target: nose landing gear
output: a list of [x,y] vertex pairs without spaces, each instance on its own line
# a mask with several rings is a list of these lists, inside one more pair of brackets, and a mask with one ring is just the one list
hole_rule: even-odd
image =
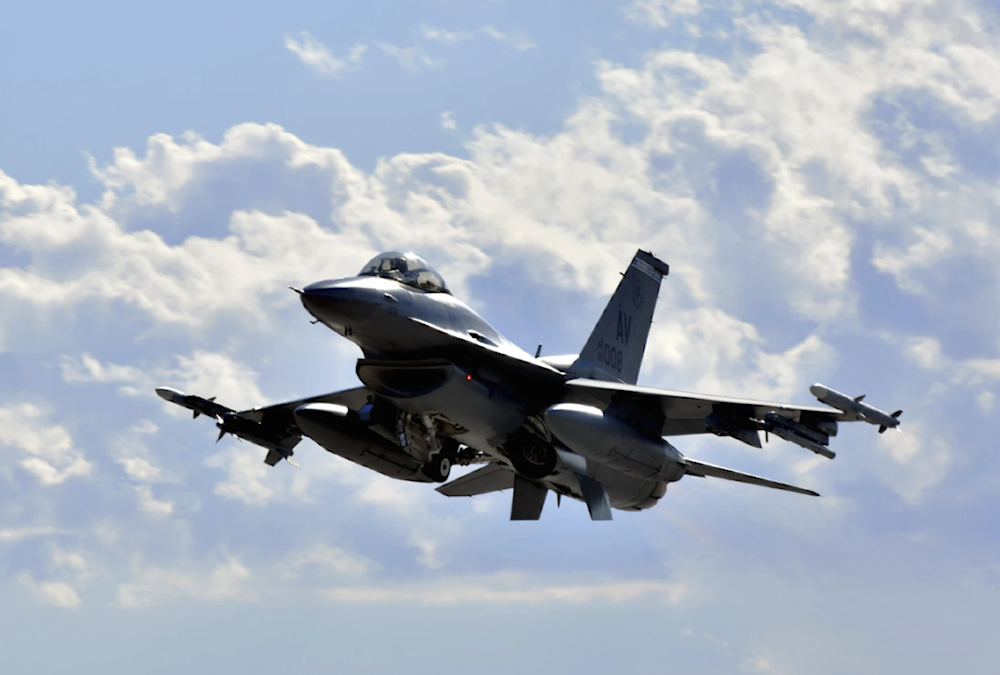
[[443,482],[447,481],[450,474],[451,467],[456,461],[459,450],[459,444],[452,439],[448,438],[440,451],[431,456],[422,468],[423,473],[434,482]]

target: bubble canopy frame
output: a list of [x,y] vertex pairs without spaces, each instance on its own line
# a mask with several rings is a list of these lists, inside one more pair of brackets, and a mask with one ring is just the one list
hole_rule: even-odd
[[409,252],[390,251],[380,254],[372,259],[363,267],[357,276],[374,276],[393,280],[426,292],[442,293],[451,294],[442,277],[419,256]]

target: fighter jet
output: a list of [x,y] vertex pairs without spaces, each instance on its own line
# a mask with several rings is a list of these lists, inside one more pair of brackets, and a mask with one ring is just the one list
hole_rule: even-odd
[[[818,384],[812,391],[834,407],[805,406],[651,388],[636,385],[662,278],[669,274],[668,265],[642,249],[634,257],[579,355],[533,356],[509,341],[473,310],[452,295],[441,276],[414,253],[388,252],[373,258],[356,276],[314,283],[296,291],[313,319],[358,345],[364,355],[355,366],[361,387],[242,411],[167,387],[156,389],[161,398],[216,420],[220,439],[227,433],[267,449],[265,463],[293,462],[294,448],[304,435],[332,453],[390,477],[409,481],[443,483],[437,491],[452,498],[512,489],[511,520],[538,520],[549,492],[585,502],[592,520],[611,520],[612,509],[641,510],[654,506],[672,483],[687,476],[719,478],[819,497],[816,492],[685,457],[667,438],[708,433],[730,437],[759,449],[761,430],[833,459],[828,445],[840,422],[866,421],[886,427],[899,425],[898,412],[891,415]],[[452,482],[446,482],[455,465],[484,465]]]

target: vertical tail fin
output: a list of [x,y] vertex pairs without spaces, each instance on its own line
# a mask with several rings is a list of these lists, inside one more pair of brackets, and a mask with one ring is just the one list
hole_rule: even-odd
[[647,252],[640,250],[636,254],[575,363],[570,367],[568,374],[579,377],[608,380],[617,380],[630,384],[636,383],[641,364],[662,277],[668,275],[669,266]]

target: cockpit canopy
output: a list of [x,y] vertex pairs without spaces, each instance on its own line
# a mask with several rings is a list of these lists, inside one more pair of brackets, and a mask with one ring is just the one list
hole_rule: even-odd
[[359,273],[359,276],[374,276],[394,280],[424,291],[431,292],[450,293],[442,277],[435,271],[420,257],[412,253],[405,253],[392,251],[380,254],[367,263]]

